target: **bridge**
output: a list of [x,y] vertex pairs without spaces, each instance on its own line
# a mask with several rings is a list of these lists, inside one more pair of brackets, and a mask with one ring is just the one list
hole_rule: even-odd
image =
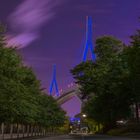
[[[50,91],[49,92],[51,96],[53,91],[53,87],[55,88],[56,98],[56,99],[58,103],[58,104],[62,105],[63,104],[75,96],[76,96],[80,99],[81,99],[80,96],[80,91],[78,87],[76,87],[67,91],[63,92],[64,93],[60,95],[58,88],[56,75],[56,65],[54,65],[53,68],[53,74],[51,83],[50,87]],[[87,16],[86,23],[86,40],[83,56],[82,60],[84,63],[87,59],[88,51],[90,50],[92,58],[93,62],[94,60],[95,62],[96,56],[94,53],[94,46],[92,42],[92,18],[91,16]]]
[[64,92],[63,93],[62,95],[57,98],[56,99],[58,104],[62,105],[63,104],[72,98],[76,96],[81,100],[82,103],[82,101],[80,95],[80,89],[79,91],[78,87],[73,87],[75,88],[72,88]]

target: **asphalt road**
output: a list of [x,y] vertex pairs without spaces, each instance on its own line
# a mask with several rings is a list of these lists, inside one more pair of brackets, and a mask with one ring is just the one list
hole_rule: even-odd
[[130,138],[118,137],[107,136],[99,135],[95,135],[89,136],[81,135],[77,136],[79,135],[76,136],[72,135],[60,135],[62,136],[49,137],[37,139],[35,140],[137,140],[135,139]]

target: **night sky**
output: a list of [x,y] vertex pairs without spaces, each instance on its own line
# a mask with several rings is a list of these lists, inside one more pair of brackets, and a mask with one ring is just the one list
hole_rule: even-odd
[[[52,77],[52,65],[56,63],[57,69],[57,78],[59,89],[67,90],[67,85],[73,81],[72,77],[70,73],[70,69],[77,64],[81,62],[85,43],[85,30],[86,16],[89,15],[93,17],[93,42],[95,42],[96,38],[100,36],[107,35],[112,35],[123,41],[128,44],[129,40],[129,36],[134,33],[139,26],[138,18],[140,15],[140,0],[0,0],[0,21],[7,25],[7,36],[9,44],[15,44],[19,45],[19,52],[22,54],[24,62],[28,65],[32,67],[37,76],[41,81],[43,87],[48,91],[49,87]],[[73,99],[62,106],[67,110],[69,115],[72,116],[80,112],[80,102],[77,98],[73,98]]]

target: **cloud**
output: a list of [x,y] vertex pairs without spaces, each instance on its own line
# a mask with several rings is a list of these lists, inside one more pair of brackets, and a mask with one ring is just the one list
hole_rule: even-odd
[[24,0],[15,10],[9,17],[8,19],[10,26],[11,32],[7,35],[9,45],[20,45],[20,48],[28,46],[31,43],[40,37],[40,32],[39,32],[42,25],[46,24],[54,17],[56,13],[56,9],[55,8],[61,4],[62,4],[63,0]]

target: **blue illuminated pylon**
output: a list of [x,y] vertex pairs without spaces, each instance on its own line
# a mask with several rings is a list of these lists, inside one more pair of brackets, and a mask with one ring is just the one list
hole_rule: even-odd
[[87,15],[86,23],[87,21],[86,26],[86,43],[83,56],[83,61],[85,62],[87,58],[88,51],[89,47],[91,52],[92,58],[93,61],[94,59],[95,61],[96,57],[94,53],[94,47],[92,41],[92,17],[88,16]]
[[52,81],[50,87],[50,95],[52,95],[53,87],[54,86],[55,86],[56,94],[56,96],[59,96],[59,92],[56,80],[56,65],[53,65],[53,76]]

